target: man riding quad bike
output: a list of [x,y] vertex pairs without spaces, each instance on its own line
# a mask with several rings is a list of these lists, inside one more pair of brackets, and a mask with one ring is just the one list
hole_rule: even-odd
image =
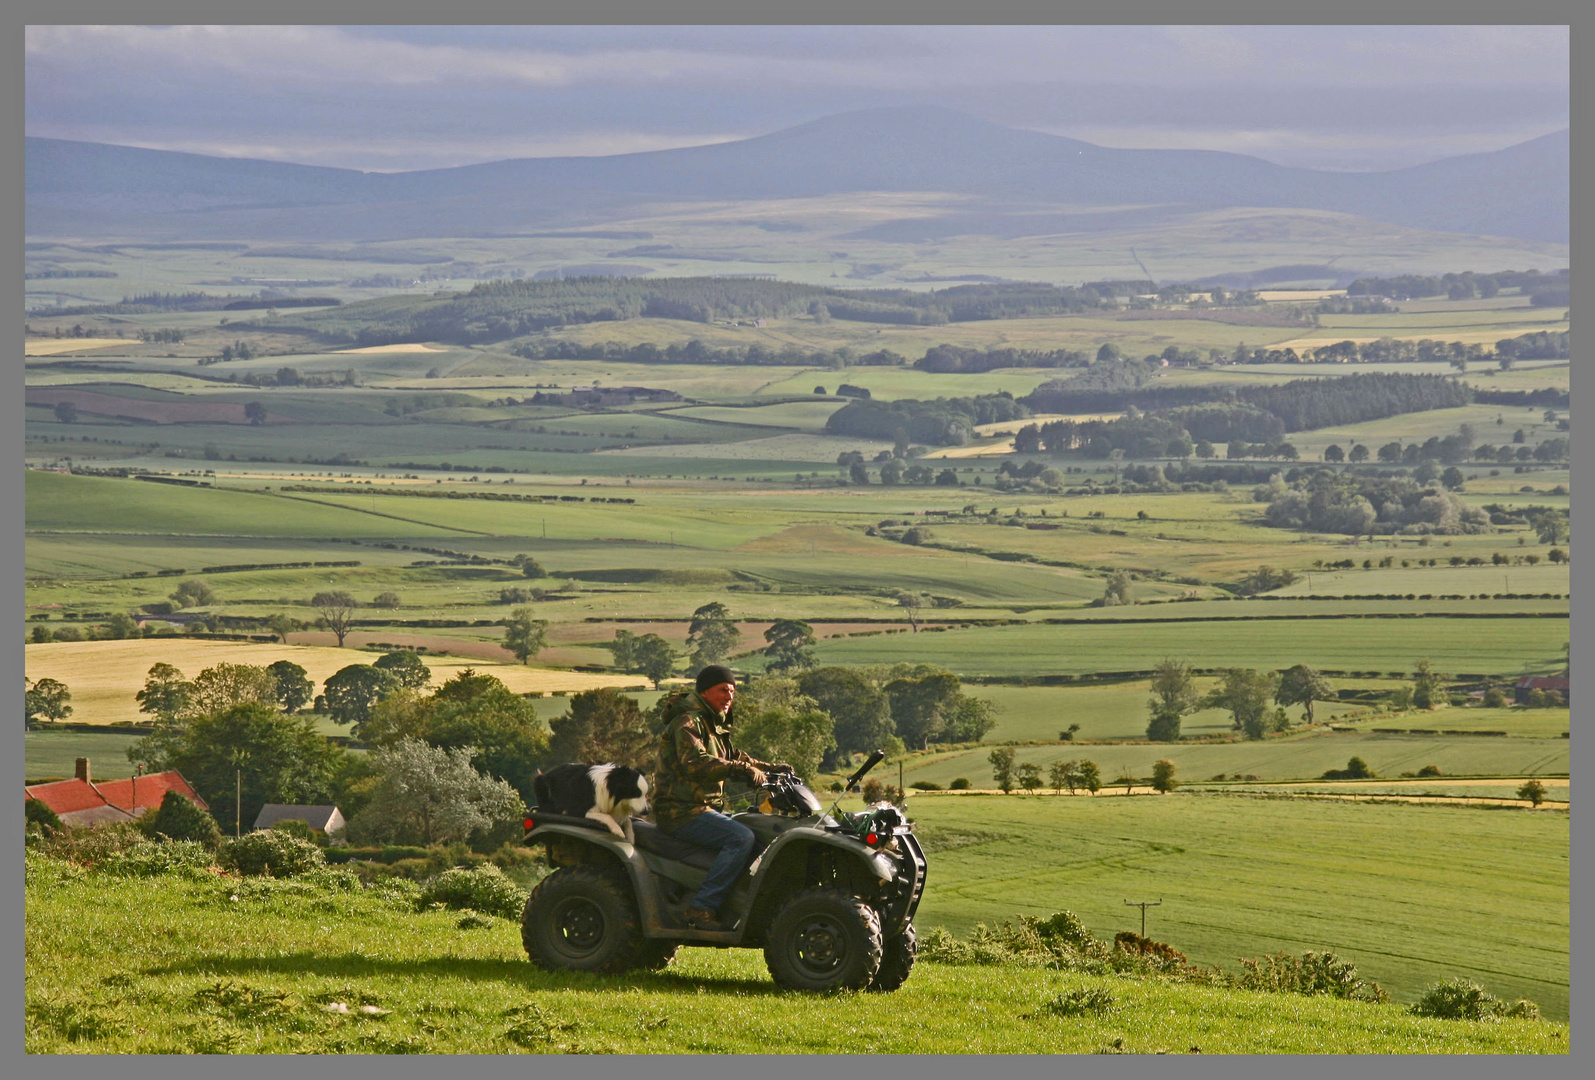
[[[895,990],[907,979],[915,959],[916,942],[912,919],[924,889],[926,860],[912,829],[897,808],[883,802],[856,814],[827,811],[800,778],[749,766],[743,772],[753,780],[753,806],[725,818],[752,834],[751,865],[734,877],[712,924],[696,909],[720,852],[694,844],[647,821],[633,818],[634,845],[589,819],[533,810],[526,822],[526,843],[543,843],[554,870],[534,890],[523,912],[522,938],[531,961],[546,969],[609,972],[666,967],[681,945],[762,948],[773,979],[783,987],[808,990],[855,989]],[[877,750],[843,786],[850,791],[885,756]],[[728,740],[720,738],[720,762],[734,762]]]

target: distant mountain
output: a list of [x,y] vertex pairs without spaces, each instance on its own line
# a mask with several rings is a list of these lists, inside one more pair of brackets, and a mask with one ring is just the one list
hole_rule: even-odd
[[[1408,227],[1567,244],[1570,209],[1570,135],[1565,130],[1496,152],[1464,156],[1392,172],[1352,174],[1288,168],[1243,155],[1208,151],[1114,150],[1067,138],[1013,129],[940,108],[902,107],[841,114],[751,139],[699,147],[605,157],[524,159],[429,171],[383,174],[28,137],[26,141],[26,193],[30,234],[91,234],[157,230],[171,237],[243,236],[373,240],[502,233],[619,218],[629,209],[655,202],[792,198],[859,192],[945,192],[985,199],[983,210],[958,228],[1011,236],[1016,228],[1103,227],[1102,215],[1079,213],[1094,207],[1270,207],[1332,210]],[[953,222],[894,223],[893,240],[933,239]],[[1038,218],[1033,227],[995,221],[1013,216]]]

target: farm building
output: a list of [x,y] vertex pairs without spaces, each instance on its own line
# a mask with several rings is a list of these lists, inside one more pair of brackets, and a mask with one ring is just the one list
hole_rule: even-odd
[[304,821],[310,829],[330,834],[344,828],[345,820],[338,807],[327,805],[303,805],[266,803],[252,825],[255,830],[267,829],[281,821],[290,820]]
[[77,758],[74,779],[34,785],[25,787],[26,799],[39,801],[55,813],[66,826],[96,825],[117,821],[131,821],[160,806],[168,790],[176,791],[201,809],[208,810],[208,805],[176,770],[95,784],[91,779],[89,758]]
[[1536,690],[1559,693],[1564,700],[1569,698],[1570,676],[1555,676],[1553,677],[1523,677],[1514,686],[1514,699],[1516,703],[1523,704],[1527,702],[1529,694]]

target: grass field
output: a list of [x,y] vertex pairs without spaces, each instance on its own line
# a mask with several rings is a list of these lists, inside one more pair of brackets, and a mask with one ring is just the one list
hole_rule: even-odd
[[1008,626],[960,629],[932,635],[901,635],[820,642],[815,651],[822,664],[935,662],[969,675],[1079,674],[1113,670],[1149,670],[1165,656],[1176,656],[1197,667],[1247,667],[1283,669],[1299,662],[1326,669],[1347,671],[1398,670],[1425,655],[1442,671],[1510,675],[1558,656],[1568,637],[1568,624],[1557,617],[1496,620],[1415,617],[1380,619],[1345,618],[1220,621]]
[[[1060,974],[1014,967],[970,968],[921,963],[903,988],[884,1001],[850,993],[839,999],[776,991],[756,951],[690,949],[664,973],[607,977],[542,974],[524,959],[515,925],[500,919],[483,929],[457,930],[457,912],[414,913],[405,903],[373,894],[168,877],[131,879],[62,871],[30,858],[27,886],[28,936],[26,1050],[32,1053],[527,1053],[766,1054],[953,1053],[1552,1053],[1568,1053],[1568,1028],[1553,1021],[1484,1024],[1413,1018],[1400,1007]],[[1087,986],[1110,991],[1112,1011],[1068,1020],[1049,1017],[1041,1005],[1061,991]],[[936,1023],[868,1025],[859,1018],[883,1009],[898,1015],[936,1017]],[[347,1004],[347,1016],[327,1011],[333,1001]],[[368,1018],[362,1004],[383,1011]]]
[[[1566,776],[1569,772],[1570,753],[1566,739],[1390,734],[1321,731],[1256,742],[1194,743],[1064,743],[1014,747],[1016,763],[1034,762],[1042,767],[1044,777],[1050,763],[1073,758],[1097,762],[1105,785],[1124,773],[1141,778],[1151,777],[1155,760],[1166,758],[1175,763],[1179,780],[1196,782],[1219,776],[1240,777],[1255,776],[1262,780],[1317,780],[1329,769],[1344,769],[1351,756],[1360,756],[1379,777],[1391,777],[1434,764],[1447,776]],[[906,783],[924,779],[946,786],[955,778],[968,778],[976,788],[993,786],[988,746],[976,749],[935,752],[908,760],[903,771]]]
[[1044,915],[1066,908],[1078,914],[1099,938],[1139,926],[1137,913],[1122,900],[1163,899],[1163,906],[1148,911],[1148,935],[1172,944],[1201,962],[1231,965],[1241,955],[1326,948],[1353,959],[1361,972],[1407,1000],[1442,975],[1466,975],[1502,994],[1534,998],[1550,1015],[1567,1016],[1569,976],[1569,822],[1566,815],[1443,807],[1374,805],[1180,794],[1123,799],[1061,798],[1026,796],[916,797],[909,802],[916,827],[925,834],[933,879],[922,904],[920,922],[963,930],[1021,913]]

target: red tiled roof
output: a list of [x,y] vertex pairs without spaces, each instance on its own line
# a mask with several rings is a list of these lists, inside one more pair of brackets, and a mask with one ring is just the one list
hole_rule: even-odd
[[198,807],[208,810],[208,806],[176,770],[130,779],[102,782],[96,785],[75,779],[25,787],[27,797],[41,801],[59,816],[107,806],[136,815],[139,809],[149,810],[159,807],[167,790],[174,790],[188,798]]
[[99,782],[96,786],[107,802],[114,806],[131,812],[138,808],[155,809],[161,805],[167,790],[174,790],[186,797],[198,807],[208,810],[208,806],[176,770],[120,780]]
[[25,787],[27,797],[41,802],[58,815],[106,805],[106,800],[89,784],[80,779],[73,779]]

